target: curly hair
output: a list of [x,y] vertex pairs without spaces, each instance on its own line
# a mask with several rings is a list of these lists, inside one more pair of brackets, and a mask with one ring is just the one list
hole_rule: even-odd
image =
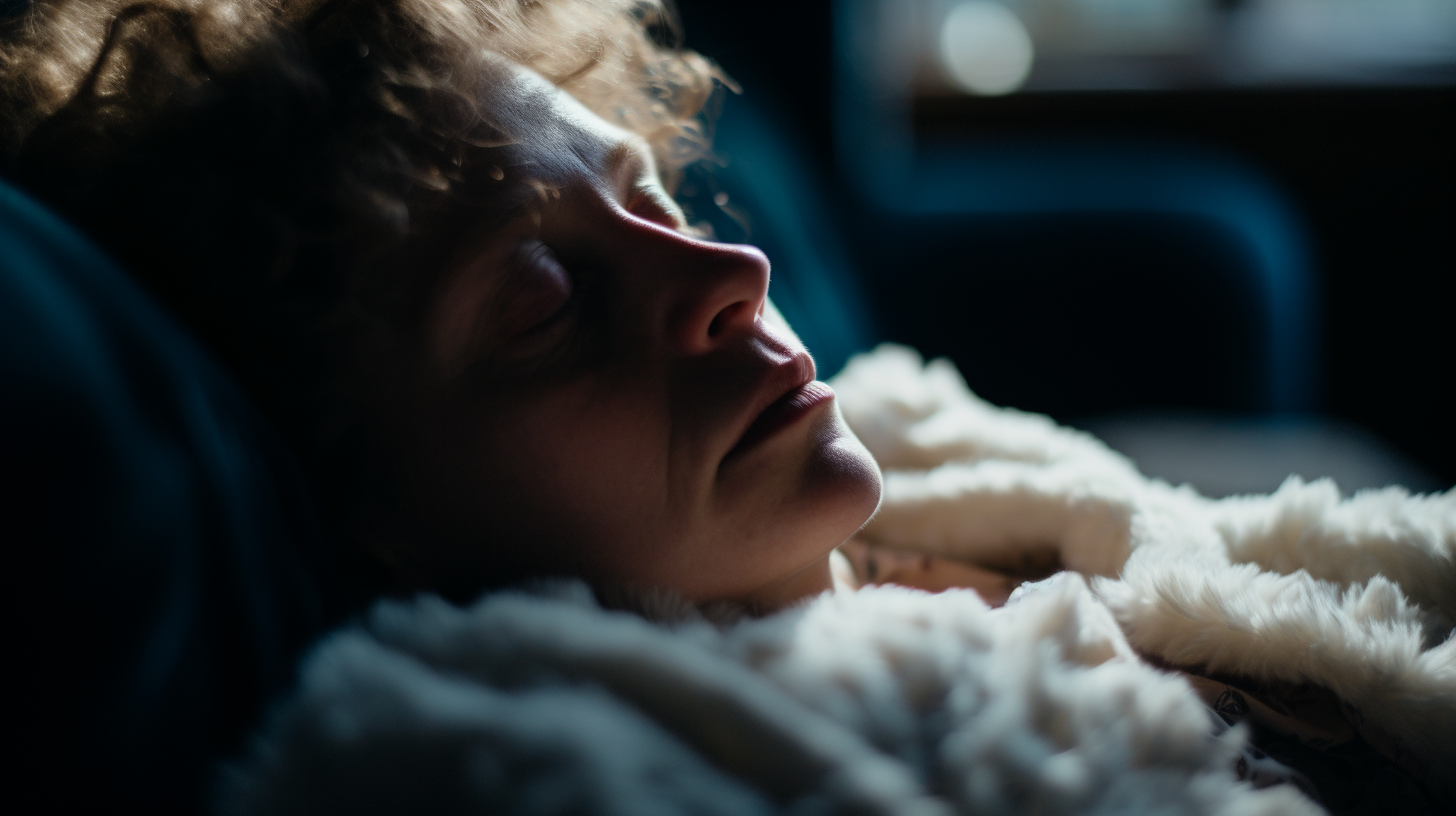
[[282,429],[315,477],[326,505],[345,525],[356,509],[385,499],[380,461],[358,412],[369,369],[396,353],[410,275],[433,262],[478,201],[493,149],[523,135],[485,113],[501,57],[532,69],[567,91],[606,120],[644,137],[667,175],[703,154],[711,133],[702,111],[717,87],[730,82],[712,64],[677,44],[675,18],[661,0],[126,0],[94,2],[40,2],[0,35],[0,161],[6,174],[68,217],[116,257],[218,355]]

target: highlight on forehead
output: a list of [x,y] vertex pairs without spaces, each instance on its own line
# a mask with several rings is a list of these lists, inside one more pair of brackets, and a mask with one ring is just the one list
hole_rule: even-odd
[[564,178],[585,170],[619,192],[635,184],[646,175],[657,179],[657,165],[652,147],[644,137],[605,121],[564,90],[550,85],[529,69],[516,66],[519,99],[501,104],[500,115],[514,115],[523,119],[504,128],[519,134],[519,142],[514,146],[519,162],[517,172],[535,173],[535,180],[522,179],[536,190],[538,199],[548,201],[552,199],[559,175]]

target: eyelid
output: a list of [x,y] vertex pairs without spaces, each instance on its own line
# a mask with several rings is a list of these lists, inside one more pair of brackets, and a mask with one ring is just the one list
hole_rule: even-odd
[[562,312],[576,294],[576,283],[549,247],[538,241],[532,240],[525,243],[516,251],[513,266],[512,281],[502,303],[501,328],[506,337],[522,336],[549,322]]

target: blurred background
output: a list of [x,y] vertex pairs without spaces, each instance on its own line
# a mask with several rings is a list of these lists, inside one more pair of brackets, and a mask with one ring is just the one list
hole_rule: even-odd
[[677,0],[689,45],[715,59],[743,88],[723,101],[715,166],[690,169],[680,189],[688,210],[723,239],[758,243],[774,262],[773,296],[830,375],[854,352],[888,339],[952,358],[980,396],[1096,432],[1150,473],[1218,495],[1274,489],[1288,474],[1334,477],[1346,491],[1394,483],[1429,491],[1456,484],[1456,314],[1456,0]]

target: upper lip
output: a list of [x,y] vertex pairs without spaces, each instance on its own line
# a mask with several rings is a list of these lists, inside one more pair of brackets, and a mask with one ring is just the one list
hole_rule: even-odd
[[738,449],[750,430],[768,408],[798,389],[815,380],[816,368],[811,356],[805,350],[798,350],[786,361],[774,364],[765,374],[744,411],[735,436],[735,442],[728,456]]

